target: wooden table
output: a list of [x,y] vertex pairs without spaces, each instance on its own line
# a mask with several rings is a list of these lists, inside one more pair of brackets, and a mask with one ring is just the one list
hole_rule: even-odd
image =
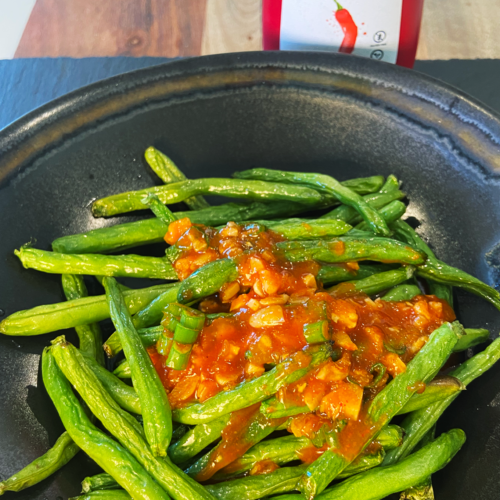
[[[202,55],[226,52],[262,50],[261,13],[261,0],[37,0],[17,50],[15,57],[29,57],[152,56],[172,57]],[[500,0],[425,0],[420,42],[417,59],[455,59],[500,58]]]

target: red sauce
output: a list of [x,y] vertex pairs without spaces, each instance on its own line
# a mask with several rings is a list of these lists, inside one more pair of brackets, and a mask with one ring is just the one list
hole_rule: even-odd
[[[314,262],[290,263],[275,247],[282,237],[255,224],[241,225],[230,223],[220,230],[187,224],[184,220],[169,231],[166,238],[171,242],[176,238],[181,254],[174,265],[182,280],[206,263],[219,258],[230,257],[238,263],[239,276],[235,282],[226,284],[217,295],[202,302],[200,308],[208,312],[230,310],[235,316],[207,321],[193,349],[187,369],[180,371],[165,368],[163,357],[150,348],[151,358],[168,392],[172,407],[178,408],[195,401],[203,401],[246,380],[262,375],[266,369],[305,347],[304,325],[328,319],[336,358],[317,367],[304,378],[280,390],[276,397],[287,406],[304,405],[308,413],[297,415],[289,421],[288,430],[297,436],[315,437],[323,429],[335,430],[342,421],[342,429],[338,436],[342,453],[351,458],[359,454],[371,427],[364,416],[368,403],[394,377],[406,370],[406,366],[427,341],[431,332],[444,322],[455,320],[455,315],[446,302],[435,297],[420,295],[408,302],[387,302],[355,292],[352,283],[341,284],[328,294],[315,279],[321,266]],[[246,451],[245,435],[252,420],[263,417],[258,404],[234,414],[224,434],[217,455],[199,479],[206,479]],[[302,450],[301,458],[307,463],[314,460],[324,448]],[[355,271],[359,266],[355,263],[346,263],[347,268]],[[344,252],[343,244],[333,250],[340,254]],[[299,356],[297,362],[306,364],[310,361]]]
[[250,475],[258,475],[269,474],[280,468],[277,464],[271,460],[263,460],[256,463],[250,471]]

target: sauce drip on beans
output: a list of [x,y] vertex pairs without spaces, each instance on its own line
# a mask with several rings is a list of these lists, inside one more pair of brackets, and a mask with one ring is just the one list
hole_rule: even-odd
[[[208,262],[225,257],[233,258],[238,264],[238,280],[225,285],[218,294],[201,302],[200,309],[206,312],[231,312],[234,316],[207,321],[193,348],[189,363],[185,370],[176,371],[165,367],[165,359],[152,348],[149,352],[166,389],[173,408],[180,408],[194,401],[203,401],[242,382],[259,376],[291,354],[305,347],[304,325],[327,319],[334,351],[333,358],[317,367],[304,378],[281,389],[275,397],[287,406],[304,406],[304,412],[289,419],[288,430],[296,436],[315,437],[323,428],[334,429],[349,422],[341,440],[343,449],[356,449],[356,444],[368,430],[363,415],[368,403],[392,378],[406,370],[406,366],[427,341],[430,334],[444,322],[455,320],[454,312],[446,302],[433,296],[420,295],[408,302],[388,302],[355,292],[349,284],[338,287],[333,294],[325,292],[316,277],[321,266],[314,262],[290,263],[274,246],[284,238],[256,224],[239,225],[231,222],[219,230],[192,224],[187,218],[171,224],[165,239],[179,248],[180,254],[173,265],[182,280]],[[325,448],[319,448],[304,454],[304,461],[311,461]]]

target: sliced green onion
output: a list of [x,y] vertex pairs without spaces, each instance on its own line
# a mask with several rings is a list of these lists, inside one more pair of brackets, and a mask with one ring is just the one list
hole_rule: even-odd
[[185,326],[180,323],[176,325],[174,337],[175,341],[184,344],[192,344],[196,341],[199,335],[200,330],[196,330],[189,328]]
[[329,330],[329,324],[327,320],[322,320],[317,322],[309,324],[304,325],[303,329],[304,335],[308,344],[321,343],[330,340],[331,336]]
[[406,346],[400,347],[402,348],[397,348],[385,342],[384,341],[384,346],[387,351],[397,354],[400,356],[404,355],[406,351]]
[[204,325],[205,321],[205,314],[195,309],[186,307],[182,309],[180,317],[180,322],[183,326],[193,330],[201,331]]
[[164,331],[157,342],[156,347],[157,352],[163,356],[168,356],[170,351],[174,336],[172,332],[168,330],[164,330]]
[[179,323],[179,318],[175,316],[168,311],[166,311],[165,310],[163,319],[161,323],[164,328],[167,329],[173,333]]
[[181,313],[184,308],[185,307],[176,302],[172,302],[167,305],[165,309],[165,313],[169,313],[179,319],[181,315]]
[[166,366],[175,370],[182,370],[186,368],[189,361],[190,356],[192,348],[192,344],[183,344],[178,342],[174,340],[167,359]]
[[376,373],[375,377],[371,383],[372,384],[365,386],[368,388],[376,387],[378,384],[382,379],[386,372],[386,367],[381,363],[375,363],[370,370],[370,374],[371,373],[375,372]]

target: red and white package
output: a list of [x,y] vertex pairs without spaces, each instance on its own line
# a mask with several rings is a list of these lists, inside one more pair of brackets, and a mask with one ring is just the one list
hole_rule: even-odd
[[417,47],[423,4],[423,0],[267,0],[263,0],[263,30],[264,50],[318,50],[338,52],[357,55],[409,67],[413,66]]

